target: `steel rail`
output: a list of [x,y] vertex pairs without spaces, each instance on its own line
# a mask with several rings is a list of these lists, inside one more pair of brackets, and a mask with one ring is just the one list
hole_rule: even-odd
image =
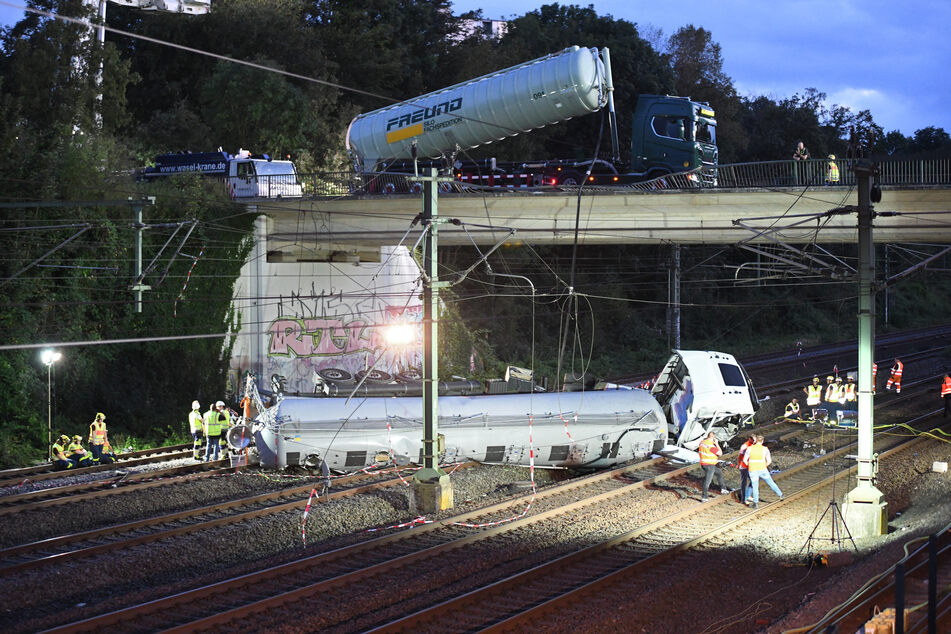
[[117,474],[116,476],[90,482],[46,488],[24,493],[0,497],[0,516],[77,502],[119,494],[124,494],[157,486],[163,486],[193,479],[234,472],[237,468],[231,467],[214,468],[225,461],[220,460],[209,463],[201,463],[132,474]]
[[44,465],[25,469],[33,469],[30,473],[25,472],[14,477],[0,480],[0,487],[16,486],[28,482],[35,482],[71,476],[88,474],[119,469],[129,466],[134,466],[191,457],[192,451],[190,444],[188,450],[176,450],[162,451],[169,448],[163,448],[152,450],[143,450],[126,454],[114,463],[62,470],[52,470],[52,465]]
[[[268,515],[299,509],[301,503],[315,486],[315,481],[305,485],[247,497],[170,514],[42,540],[10,547],[0,550],[0,573],[7,575],[97,555],[138,545],[154,542]],[[355,486],[331,493],[328,499],[337,499],[399,484],[401,480],[396,478],[361,485],[356,483],[380,474],[360,474],[339,480]],[[264,504],[264,508],[257,508],[211,519],[200,519],[204,516],[215,515],[250,506],[259,506]],[[23,561],[17,560],[32,554],[65,547],[70,549],[55,554],[43,555]],[[272,505],[269,503],[289,497],[296,499]],[[119,536],[117,540],[105,542],[101,540]],[[183,526],[182,521],[197,520]],[[141,530],[152,531],[142,535]],[[82,543],[100,542],[82,546]]]
[[[168,631],[189,631],[212,628],[318,594],[345,584],[349,585],[378,574],[392,574],[392,566],[418,565],[421,557],[429,558],[545,520],[582,505],[589,505],[630,493],[651,483],[685,473],[698,466],[691,465],[590,497],[574,503],[487,529],[477,534],[464,533],[435,545],[428,543],[420,550],[392,557],[393,548],[376,557],[382,560],[356,564],[352,563],[366,554],[365,550],[393,544],[404,539],[419,538],[425,533],[445,528],[450,529],[449,521],[465,522],[472,517],[485,517],[486,513],[511,508],[513,502],[509,501],[454,518],[328,553],[239,578],[236,583],[228,581],[170,598],[157,600],[143,606],[128,608],[124,619],[139,619],[147,605],[150,616],[161,620],[161,629],[169,628],[168,619],[184,621]],[[345,559],[348,566],[364,566],[313,582],[303,578],[304,567],[311,566],[325,571],[342,566]],[[852,445],[787,470],[778,477],[786,478],[811,467],[815,469],[852,448]],[[71,629],[67,631],[83,631],[87,629],[130,622],[129,620],[113,621],[89,620],[81,623],[85,629]],[[580,488],[581,482],[573,482],[545,491],[550,495]],[[276,582],[286,578],[295,579],[291,590],[281,591]],[[228,594],[237,592],[247,604],[235,608]],[[725,503],[729,496],[723,496],[702,507],[709,510]],[[645,462],[626,469],[631,473],[645,467]],[[606,474],[597,474],[589,480],[603,479]],[[750,512],[744,507],[731,505],[745,513]],[[615,468],[614,474],[625,470]],[[651,461],[655,469],[658,461]]]
[[[818,491],[855,470],[853,466],[792,492],[787,484],[786,496],[777,503],[731,517],[707,519],[716,526],[665,548],[663,538],[652,537],[660,545],[656,548],[631,546],[637,538],[650,534],[661,533],[681,520],[702,515],[712,515],[725,500],[721,498],[700,507],[692,507],[647,525],[509,577],[372,630],[376,632],[408,631],[425,624],[427,628],[439,629],[440,622],[450,618],[459,627],[487,632],[522,631],[529,627],[541,631],[558,619],[558,611],[564,606],[584,604],[592,595],[628,582],[633,575],[642,574],[658,564],[751,521],[755,520]],[[880,454],[883,458],[911,448],[930,439],[916,437],[891,448]],[[515,588],[524,599],[507,601],[505,608],[500,608],[500,596],[511,596]],[[499,616],[497,611],[508,608],[510,614]],[[683,526],[677,526],[675,535],[686,532]],[[839,455],[855,445],[851,445],[836,451]],[[473,620],[465,620],[471,614],[475,615]]]

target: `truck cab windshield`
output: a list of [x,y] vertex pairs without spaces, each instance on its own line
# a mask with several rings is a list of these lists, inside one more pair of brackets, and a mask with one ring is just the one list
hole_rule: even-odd
[[258,175],[291,175],[295,173],[293,163],[286,161],[256,161],[255,167]]
[[696,135],[696,141],[705,144],[715,145],[716,143],[715,126],[709,125],[706,121],[702,121],[697,122]]

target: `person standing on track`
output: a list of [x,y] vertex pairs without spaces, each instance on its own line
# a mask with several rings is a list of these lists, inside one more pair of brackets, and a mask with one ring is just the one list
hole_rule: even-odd
[[900,394],[901,388],[901,380],[903,372],[903,363],[897,358],[895,358],[893,366],[891,368],[891,373],[886,385],[886,391],[890,391],[894,384],[896,392]]
[[840,402],[846,409],[854,409],[856,404],[857,397],[856,386],[853,375],[851,373],[847,375],[847,382],[842,387],[840,394]]
[[96,416],[94,420],[90,425],[90,431],[88,439],[92,456],[92,461],[98,464],[101,458],[103,446],[107,441],[107,431],[105,421],[106,415],[100,411]]
[[193,457],[196,461],[201,459],[201,452],[204,433],[203,430],[203,418],[200,409],[200,402],[196,400],[192,402],[192,410],[188,416],[189,426],[190,432],[193,438]]
[[764,480],[781,500],[783,499],[783,493],[773,480],[770,474],[769,467],[772,461],[769,449],[763,445],[764,440],[764,436],[757,435],[755,444],[747,450],[749,471],[752,489],[752,508],[758,508],[759,494],[759,480]]
[[220,449],[219,445],[221,429],[220,428],[218,412],[213,404],[204,415],[203,420],[203,429],[205,444],[204,462],[208,462],[211,456],[216,462],[219,458]]
[[704,479],[702,489],[702,500],[707,502],[709,487],[715,475],[722,494],[728,494],[729,490],[725,482],[722,470],[718,465],[719,457],[723,454],[715,434],[712,430],[700,444],[698,449],[700,457],[700,463],[704,473]]
[[803,388],[803,390],[807,396],[806,404],[811,410],[810,416],[813,421],[816,417],[816,409],[820,406],[822,398],[822,387],[820,384],[818,376],[814,376],[812,380],[812,384]]
[[748,439],[740,448],[737,463],[741,478],[739,493],[739,502],[749,504],[752,500],[751,495],[748,458],[748,449],[755,444],[756,438],[756,434],[750,433]]
[[828,419],[832,419],[835,415],[838,403],[839,386],[832,375],[826,377],[826,384],[823,399],[823,406],[826,410]]
[[951,409],[951,375],[945,374],[941,388],[941,397],[944,402],[944,406],[943,417],[947,418]]

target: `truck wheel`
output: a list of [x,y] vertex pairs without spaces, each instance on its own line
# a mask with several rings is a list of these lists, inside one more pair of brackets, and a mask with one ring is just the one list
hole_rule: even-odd
[[561,179],[560,184],[566,187],[580,187],[584,181],[584,176],[576,171],[567,171]]
[[317,371],[318,376],[325,380],[333,382],[338,381],[349,381],[353,376],[348,372],[342,369],[334,368],[327,368]]
[[367,372],[362,370],[355,373],[354,380],[359,381],[366,375],[368,383],[389,383],[392,379],[391,374],[380,370],[374,369]]

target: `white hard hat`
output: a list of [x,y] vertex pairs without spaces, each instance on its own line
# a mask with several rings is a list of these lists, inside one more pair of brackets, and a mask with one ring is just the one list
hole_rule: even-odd
[[200,409],[200,405],[199,401],[196,400],[192,402],[192,408],[195,409]]
[[215,407],[224,407],[225,405],[225,403],[224,402],[219,400],[215,403]]

